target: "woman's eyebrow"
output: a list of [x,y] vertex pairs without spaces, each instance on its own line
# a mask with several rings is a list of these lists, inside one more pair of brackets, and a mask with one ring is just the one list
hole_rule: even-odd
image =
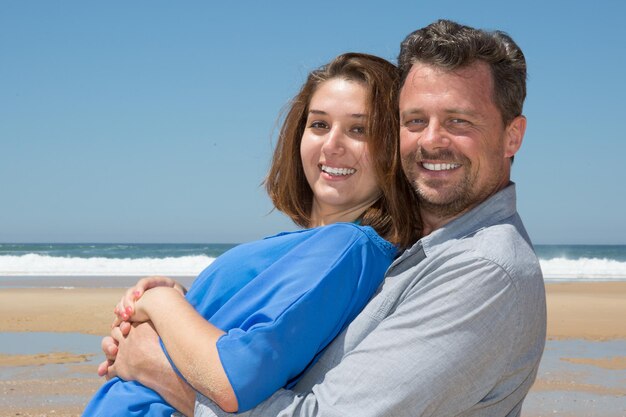
[[[307,112],[310,114],[321,115],[328,115],[328,113],[322,110],[311,109]],[[352,114],[348,114],[349,117],[354,118],[367,118],[369,114],[363,113],[354,113]]]

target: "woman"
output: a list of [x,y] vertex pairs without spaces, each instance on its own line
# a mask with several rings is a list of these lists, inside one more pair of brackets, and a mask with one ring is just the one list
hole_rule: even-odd
[[[342,54],[325,66],[311,73],[298,95],[293,100],[283,125],[266,182],[266,188],[276,207],[306,229],[238,246],[215,260],[195,281],[184,299],[176,282],[165,278],[145,279],[129,290],[116,309],[121,320],[153,322],[172,365],[188,384],[210,398],[226,411],[241,412],[253,407],[281,387],[293,385],[324,348],[361,310],[379,285],[398,248],[404,248],[418,238],[419,227],[413,194],[401,171],[397,141],[396,68],[381,58],[363,54]],[[103,386],[85,410],[84,416],[113,415],[170,415],[174,410],[155,392],[137,382],[127,382],[114,378]]]

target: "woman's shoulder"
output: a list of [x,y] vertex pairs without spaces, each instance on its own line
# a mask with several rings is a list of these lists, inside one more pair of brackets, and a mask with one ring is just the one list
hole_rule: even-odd
[[372,227],[360,225],[355,223],[341,222],[331,224],[309,229],[305,229],[293,232],[284,232],[274,236],[285,236],[296,233],[298,237],[305,239],[319,239],[336,244],[342,242],[347,245],[362,245],[378,248],[384,255],[394,257],[399,249],[390,242],[381,237]]
[[315,236],[324,235],[349,236],[353,236],[356,238],[363,236],[363,235],[369,238],[374,237],[382,238],[376,233],[374,229],[368,226],[362,226],[355,223],[342,222],[338,222],[327,225],[312,228],[302,229],[291,231],[284,231],[267,237],[264,239],[268,239],[280,237],[307,238]]

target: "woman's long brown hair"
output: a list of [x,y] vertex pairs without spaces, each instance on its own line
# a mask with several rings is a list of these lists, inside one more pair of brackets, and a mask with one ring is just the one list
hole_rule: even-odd
[[313,193],[306,179],[300,155],[300,143],[305,130],[310,100],[320,84],[331,79],[340,78],[361,83],[368,89],[368,116],[366,130],[369,151],[373,167],[382,195],[374,204],[367,209],[361,219],[361,224],[373,227],[379,235],[402,248],[408,247],[420,238],[421,228],[416,197],[402,170],[399,150],[398,91],[399,76],[395,66],[382,58],[362,53],[347,53],[338,56],[328,64],[310,73],[300,91],[291,102],[280,132],[269,172],[265,181],[265,187],[276,208],[286,214],[297,224],[309,228],[313,197]]

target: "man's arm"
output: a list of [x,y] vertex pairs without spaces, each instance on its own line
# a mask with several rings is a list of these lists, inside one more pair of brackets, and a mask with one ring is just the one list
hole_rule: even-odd
[[[282,389],[244,416],[335,416],[358,415],[362,417],[412,417],[420,415],[443,416],[458,415],[476,405],[491,391],[510,364],[510,355],[518,334],[516,326],[518,317],[516,288],[502,269],[486,260],[468,263],[468,268],[445,268],[437,277],[433,274],[407,293],[392,312],[353,349],[347,352],[339,364],[325,374],[309,392],[299,393]],[[226,416],[216,407],[202,397],[196,404],[196,416]],[[315,366],[322,368],[323,359]]]
[[[108,368],[107,379],[117,376],[125,380],[136,380],[160,394],[167,402],[186,416],[193,416],[194,404],[196,393],[189,385],[176,374],[165,356],[159,343],[158,336],[156,332],[149,322],[134,325],[126,337],[117,326],[113,329],[112,338],[104,338],[102,346],[109,360],[114,359],[114,363]],[[115,357],[111,352],[117,353]]]

